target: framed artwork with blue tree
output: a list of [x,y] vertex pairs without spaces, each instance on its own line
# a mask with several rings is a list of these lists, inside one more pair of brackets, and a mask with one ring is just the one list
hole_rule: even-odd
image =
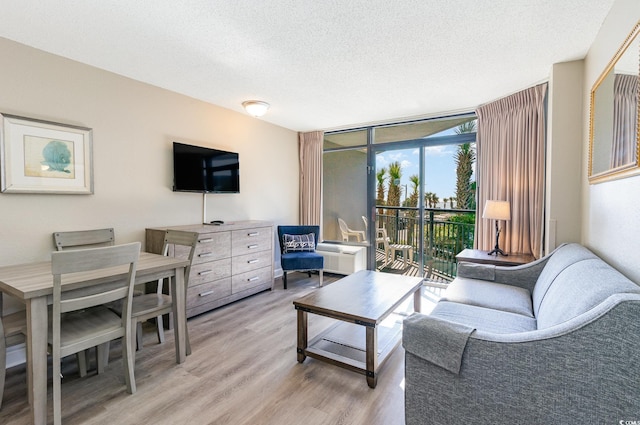
[[72,194],[93,194],[92,133],[91,128],[63,124],[0,113],[2,127],[0,133],[0,165],[1,191],[5,193],[49,193]]

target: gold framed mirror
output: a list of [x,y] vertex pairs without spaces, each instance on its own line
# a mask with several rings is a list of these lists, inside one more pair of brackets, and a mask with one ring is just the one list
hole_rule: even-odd
[[591,184],[640,174],[640,24],[639,20],[628,37],[595,83],[591,91],[590,102],[589,181]]

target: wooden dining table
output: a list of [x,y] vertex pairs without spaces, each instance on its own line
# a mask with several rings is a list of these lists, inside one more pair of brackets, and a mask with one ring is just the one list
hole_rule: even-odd
[[[47,424],[47,361],[48,305],[52,304],[53,280],[50,261],[38,262],[0,267],[0,291],[13,296],[25,303],[27,318],[27,373],[29,398],[33,424]],[[170,289],[173,299],[174,332],[177,363],[184,363],[186,355],[186,344],[185,336],[186,326],[184,272],[189,260],[142,252],[137,263],[135,283],[140,284],[172,276]],[[128,266],[121,266],[122,274],[113,268],[105,270],[70,274],[63,277],[62,291],[82,291],[85,287],[93,284],[122,285],[128,273]]]

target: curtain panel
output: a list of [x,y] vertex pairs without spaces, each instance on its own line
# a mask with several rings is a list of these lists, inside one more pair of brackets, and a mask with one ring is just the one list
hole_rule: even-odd
[[613,139],[611,155],[611,168],[615,168],[635,162],[637,133],[638,129],[637,118],[637,98],[639,91],[638,75],[616,74],[614,81]]
[[323,147],[324,131],[315,131],[306,133],[299,133],[299,156],[300,182],[299,205],[299,225],[320,225],[322,206],[321,204],[322,194]]
[[545,83],[479,107],[476,112],[478,117],[477,144],[477,202],[475,244],[478,249],[490,251],[495,245],[495,224],[493,220],[481,218],[486,200],[509,201],[511,210],[511,220],[498,223],[502,229],[500,237],[500,247],[506,252],[531,254],[538,259],[542,252],[544,202],[545,146],[545,98],[547,87]]

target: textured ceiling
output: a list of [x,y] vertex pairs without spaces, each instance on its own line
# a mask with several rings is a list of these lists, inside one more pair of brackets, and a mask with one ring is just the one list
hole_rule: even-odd
[[264,100],[273,105],[263,120],[297,131],[343,128],[368,123],[471,110],[481,104],[547,80],[552,63],[583,59],[615,0],[347,0],[188,0],[51,0],[5,1],[0,5],[0,36],[87,64],[241,112],[241,102],[248,99]]

